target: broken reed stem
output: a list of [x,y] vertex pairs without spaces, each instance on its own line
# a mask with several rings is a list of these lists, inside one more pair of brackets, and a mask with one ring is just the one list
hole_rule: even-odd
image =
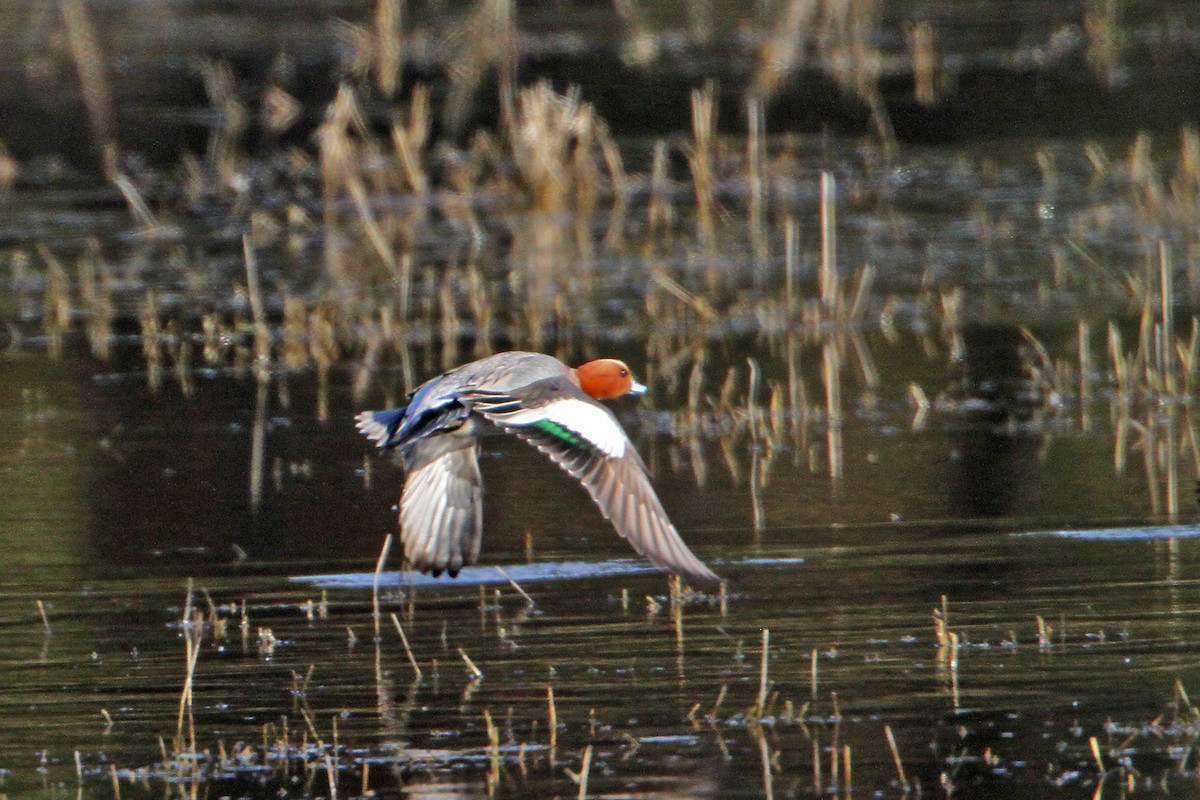
[[393,535],[389,533],[386,538],[377,561],[373,577],[372,592],[374,633],[376,642],[380,641],[381,631],[381,619],[379,589],[382,571],[389,555],[393,540]]
[[[184,724],[186,717],[189,733],[189,752],[196,753],[193,695],[194,678],[201,646],[203,631],[203,625],[194,625],[190,618],[183,623],[186,669],[185,679],[181,694],[176,735],[177,747],[182,745]],[[189,579],[188,609],[191,605],[191,584]]]
[[898,779],[901,786],[905,791],[909,790],[910,785],[905,772],[902,761],[894,735],[890,726],[885,724],[884,729],[888,744],[897,772]]
[[1101,774],[1105,774],[1106,770],[1097,738],[1098,737],[1092,736],[1089,739],[1089,745],[1091,753]]
[[45,603],[39,599],[35,601],[43,623],[44,635],[48,637],[52,635],[52,631],[50,626],[45,608]]
[[316,745],[318,750],[322,753],[325,764],[330,794],[330,800],[337,800],[338,796],[337,792],[336,773],[331,754],[326,748],[317,730],[310,711],[305,707],[301,707],[301,712]]
[[582,758],[582,763],[580,769],[578,799],[583,800],[587,797],[589,776],[593,752],[593,746],[590,744],[585,747]]
[[761,718],[764,713],[767,695],[769,660],[769,646],[770,632],[769,628],[762,629],[761,652],[760,677],[759,690],[756,705],[756,716]]
[[422,676],[422,672],[411,648],[407,637],[396,614],[392,612],[390,617],[401,638],[406,654],[415,673],[416,680],[421,680]]
[[525,599],[529,606],[535,606],[534,600],[504,569],[497,565],[494,567],[499,574],[506,579],[515,590]]
[[462,647],[458,647],[458,651],[473,679],[482,679],[484,676],[483,672],[477,667]]

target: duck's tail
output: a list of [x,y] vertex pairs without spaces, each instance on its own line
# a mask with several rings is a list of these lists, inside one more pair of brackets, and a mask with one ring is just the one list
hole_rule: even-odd
[[407,408],[402,408],[377,411],[364,411],[355,416],[357,430],[382,449],[393,447],[399,443],[396,434],[405,417]]

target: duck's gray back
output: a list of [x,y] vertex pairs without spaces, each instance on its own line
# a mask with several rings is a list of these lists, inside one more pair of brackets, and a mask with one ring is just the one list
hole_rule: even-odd
[[569,368],[556,358],[540,353],[512,351],[496,354],[456,368],[422,385],[413,399],[415,404],[423,406],[438,406],[461,392],[477,390],[501,393],[516,392],[528,384],[549,378],[566,377],[569,373]]

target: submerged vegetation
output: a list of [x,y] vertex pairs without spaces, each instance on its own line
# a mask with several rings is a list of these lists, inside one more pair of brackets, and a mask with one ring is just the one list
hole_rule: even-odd
[[[669,434],[655,465],[705,488],[718,470],[749,491],[749,523],[756,536],[771,527],[767,496],[783,461],[835,487],[877,451],[845,442],[850,425],[915,433],[972,426],[1000,439],[1036,441],[1036,458],[1079,435],[1111,437],[1112,470],[1142,474],[1145,521],[1186,519],[1189,487],[1200,472],[1200,435],[1193,410],[1200,345],[1200,134],[1189,124],[1175,132],[955,147],[951,155],[898,141],[894,83],[920,108],[937,108],[955,82],[935,18],[914,20],[888,50],[882,2],[768,3],[741,31],[736,90],[700,76],[678,109],[657,109],[691,126],[659,137],[625,136],[582,87],[530,76],[531,43],[510,0],[482,0],[455,10],[453,48],[416,23],[401,0],[377,0],[369,18],[337,26],[342,58],[319,101],[303,90],[283,55],[260,86],[219,58],[201,63],[208,141],[163,165],[123,146],[107,45],[86,2],[60,0],[52,26],[73,68],[104,182],[64,201],[62,164],[0,150],[0,215],[18,234],[0,239],[0,337],[11,360],[35,352],[174,397],[195,398],[205,383],[224,378],[253,387],[248,496],[255,512],[284,475],[313,469],[269,452],[265,431],[278,415],[337,427],[339,401],[396,403],[430,373],[503,349],[547,350],[569,361],[619,351],[653,390],[656,412],[641,411],[642,430]],[[175,695],[178,656],[152,638],[177,716],[139,769],[75,750],[77,779],[127,794],[232,792],[364,797],[467,772],[470,796],[623,792],[621,765],[669,740],[682,793],[703,795],[719,783],[706,762],[730,763],[730,739],[760,759],[755,795],[956,792],[981,782],[1125,791],[1195,780],[1199,716],[1180,678],[1161,715],[1087,728],[1060,715],[1025,725],[1017,743],[1038,754],[1052,739],[1052,756],[1017,752],[985,716],[1004,703],[976,687],[973,706],[960,700],[959,664],[967,658],[1024,671],[1057,656],[1086,672],[1094,647],[1107,659],[1130,631],[1090,607],[1058,622],[1052,607],[1020,622],[978,609],[961,625],[943,597],[931,636],[924,618],[891,618],[868,630],[874,609],[852,608],[862,629],[787,629],[737,610],[752,592],[702,596],[674,585],[669,595],[562,601],[575,616],[543,617],[537,589],[380,594],[384,546],[369,607],[363,592],[298,601],[294,590],[190,592],[166,630],[183,643],[182,693]],[[1115,3],[1090,2],[1081,19],[1036,45],[1013,46],[1003,66],[1020,71],[1076,58],[1098,86],[1120,85],[1130,49]],[[865,120],[859,139],[801,135],[771,122],[799,78],[817,72]],[[932,733],[871,702],[903,681],[845,667],[842,653],[931,675],[943,719]],[[619,0],[622,63],[641,70],[678,55],[642,3]],[[286,700],[261,700],[250,691],[206,706],[195,699],[208,662],[238,653],[213,682],[266,684]],[[694,3],[686,25],[693,58],[712,52],[714,4]],[[1172,48],[1170,20],[1141,29],[1155,54]],[[582,634],[600,628],[608,638],[591,661],[579,657]],[[59,619],[39,598],[37,623],[49,638]],[[601,705],[628,679],[632,697],[616,711]],[[63,213],[51,221],[22,215],[26,202]],[[669,719],[645,698],[672,691]],[[25,420],[40,416],[44,398],[25,396]],[[489,694],[491,674],[509,682]]]

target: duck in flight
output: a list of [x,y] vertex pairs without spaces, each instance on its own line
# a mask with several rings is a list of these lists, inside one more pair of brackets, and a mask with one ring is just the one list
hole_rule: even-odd
[[691,552],[668,517],[649,480],[644,464],[612,412],[598,401],[647,392],[646,387],[634,381],[628,367],[617,359],[598,359],[573,368],[546,354],[513,351],[496,354],[458,367],[420,385],[403,408],[358,413],[357,429],[382,449],[398,448],[407,475],[400,502],[401,536],[408,560],[420,571],[455,576],[463,566],[478,562],[482,535],[481,476],[478,464],[480,435],[497,429],[514,435],[539,449],[570,475],[580,481],[617,532],[645,557],[696,585],[713,587],[721,580]]

